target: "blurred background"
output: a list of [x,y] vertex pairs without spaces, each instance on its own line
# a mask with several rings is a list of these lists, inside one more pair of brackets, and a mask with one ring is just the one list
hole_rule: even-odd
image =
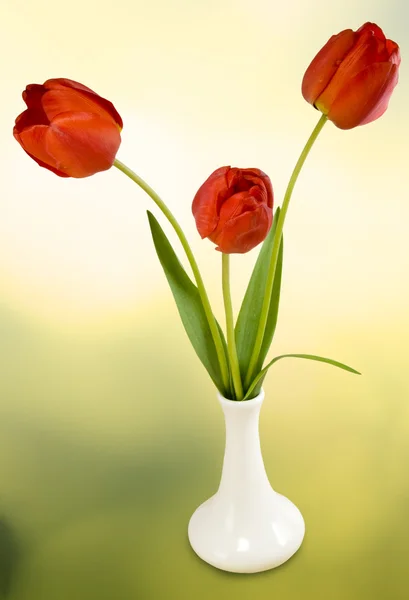
[[[0,569],[3,592],[15,600],[208,599],[350,599],[406,599],[409,582],[409,401],[409,244],[407,74],[409,4],[402,0],[329,3],[318,0],[208,0],[204,1],[74,0],[61,6],[49,0],[1,0],[2,109],[0,115],[0,521],[5,551]],[[348,363],[364,373],[360,378],[322,364],[296,360],[280,361],[268,375],[260,426],[265,464],[273,487],[293,500],[304,514],[308,531],[301,551],[276,571],[251,576],[226,574],[201,562],[188,547],[187,523],[195,508],[217,490],[223,456],[224,424],[213,386],[189,344],[150,239],[145,210],[154,208],[148,198],[116,169],[82,180],[61,179],[32,162],[11,136],[15,117],[26,108],[20,97],[26,84],[60,76],[78,80],[113,101],[125,122],[118,158],[136,170],[162,195],[183,226],[197,256],[216,314],[221,318],[220,255],[196,233],[190,205],[198,186],[220,165],[262,168],[271,176],[278,206],[297,158],[319,115],[300,95],[301,78],[311,59],[332,34],[349,27],[356,29],[367,20],[376,21],[402,48],[401,76],[387,112],[378,122],[346,132],[327,123],[297,184],[286,223],[283,286],[279,323],[271,355],[292,352],[321,354]],[[237,312],[258,250],[232,259],[234,300]],[[172,240],[172,231],[154,209]]]

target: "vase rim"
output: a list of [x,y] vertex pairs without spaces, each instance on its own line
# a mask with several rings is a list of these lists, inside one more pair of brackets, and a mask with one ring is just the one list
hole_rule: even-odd
[[263,387],[260,392],[256,397],[246,400],[240,401],[228,399],[223,396],[220,392],[217,392],[217,396],[221,404],[226,406],[230,406],[234,405],[238,407],[245,407],[254,406],[263,402],[265,395]]

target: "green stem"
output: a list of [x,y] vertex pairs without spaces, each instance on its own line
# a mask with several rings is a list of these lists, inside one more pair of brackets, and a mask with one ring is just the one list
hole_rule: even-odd
[[126,175],[148,194],[169,221],[176,233],[180,241],[185,252],[193,273],[211,332],[215,346],[219,362],[224,388],[223,392],[227,393],[230,387],[229,380],[229,371],[225,351],[222,340],[209,300],[200,271],[191,249],[184,233],[178,222],[164,202],[152,188],[141,178],[134,172],[120,161],[116,159],[113,165]]
[[223,295],[226,318],[227,344],[233,383],[236,400],[243,400],[243,391],[236,346],[235,337],[233,312],[230,289],[230,255],[223,253],[222,256],[222,281]]
[[279,216],[277,224],[268,275],[266,283],[266,288],[260,318],[257,334],[245,381],[246,390],[256,374],[255,371],[258,363],[266,327],[271,299],[272,291],[276,269],[282,233],[287,211],[293,190],[298,177],[304,163],[314,143],[327,120],[326,116],[322,115],[309,138],[296,164],[288,184]]

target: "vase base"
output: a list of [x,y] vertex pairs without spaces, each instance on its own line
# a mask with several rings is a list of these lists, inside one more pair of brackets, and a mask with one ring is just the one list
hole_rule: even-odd
[[223,502],[218,493],[201,505],[192,516],[189,523],[188,532],[189,541],[196,554],[207,563],[221,570],[239,573],[255,573],[275,568],[287,561],[300,548],[305,532],[305,524],[299,509],[287,498],[271,490],[269,501],[260,506],[247,507],[247,511],[237,511],[237,506]]

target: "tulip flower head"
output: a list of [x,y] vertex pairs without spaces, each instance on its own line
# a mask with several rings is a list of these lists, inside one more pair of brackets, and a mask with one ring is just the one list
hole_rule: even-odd
[[355,32],[349,28],[331,37],[325,46],[320,50],[307,69],[302,82],[302,92],[305,99],[323,113],[340,129],[350,129],[376,120],[386,111],[391,94],[398,81],[400,58],[399,46],[394,42],[386,38],[380,27],[372,23],[366,23]]
[[43,85],[33,84],[28,85],[23,93],[23,99],[27,105],[27,109],[17,117],[13,131],[14,136],[28,155],[40,165],[63,177],[83,178],[108,169],[112,166],[121,141],[120,132],[122,128],[122,119],[110,101],[99,96],[89,88],[69,79],[49,79]]
[[217,244],[217,250],[227,254],[234,253],[246,253],[263,241],[267,235],[272,223],[273,195],[272,185],[268,176],[262,171],[258,169],[241,169],[227,166],[216,169],[199,189],[194,198],[192,208],[198,231],[202,238],[208,238]]

